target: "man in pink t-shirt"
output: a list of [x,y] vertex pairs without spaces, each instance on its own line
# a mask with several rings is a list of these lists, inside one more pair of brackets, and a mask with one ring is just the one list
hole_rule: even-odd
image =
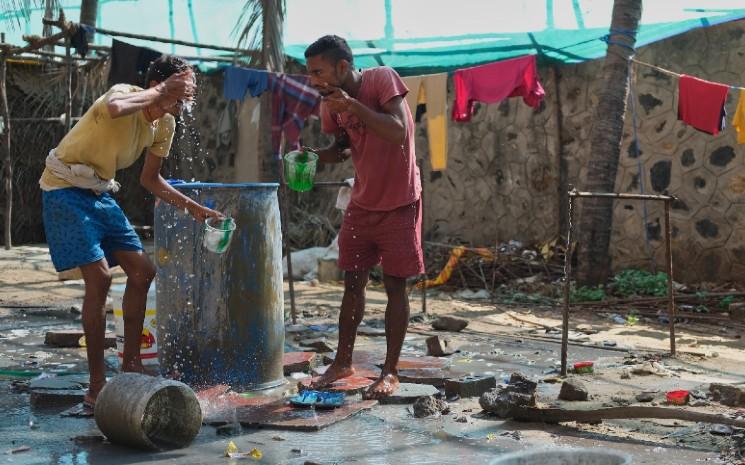
[[321,106],[322,132],[334,135],[334,142],[325,149],[314,149],[322,163],[341,163],[351,156],[355,170],[355,181],[349,206],[345,213],[339,237],[339,266],[345,273],[345,290],[341,306],[339,344],[334,362],[313,385],[318,388],[353,374],[352,355],[358,325],[363,318],[365,306],[365,289],[371,268],[382,262],[388,304],[385,317],[387,346],[387,354],[380,378],[365,393],[366,398],[380,398],[392,394],[399,386],[397,366],[409,319],[409,305],[405,279],[424,273],[421,239],[421,184],[415,160],[413,119],[405,99],[408,90],[398,74],[390,67],[378,67],[359,71],[354,69],[351,50],[345,40],[337,36],[324,36],[308,47],[305,53],[311,83],[323,96]]

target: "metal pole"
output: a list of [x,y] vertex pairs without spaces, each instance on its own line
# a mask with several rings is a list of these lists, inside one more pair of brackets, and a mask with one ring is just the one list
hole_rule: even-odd
[[564,281],[563,296],[564,300],[562,320],[561,360],[561,376],[567,376],[568,341],[569,323],[569,306],[571,267],[572,243],[572,218],[574,197],[569,196],[568,201],[567,224],[567,232],[564,265]]
[[65,43],[66,78],[65,110],[65,128],[66,132],[70,132],[72,125],[72,72],[73,63],[71,55],[70,38],[66,36]]
[[[420,179],[421,189],[420,198],[422,221],[422,231],[420,232],[423,237],[424,234],[424,228],[425,198],[424,187],[425,187],[423,171],[423,162],[417,162],[419,166],[420,170]],[[426,268],[421,277],[422,281],[422,314],[427,314],[427,279]],[[420,236],[420,240],[422,245],[422,251],[424,254],[423,245],[423,241]]]
[[675,326],[676,312],[674,300],[673,281],[673,267],[672,262],[671,239],[670,216],[670,200],[664,201],[665,211],[665,237],[666,263],[668,278],[667,286],[668,296],[668,310],[670,337],[670,346],[671,356],[675,357],[676,353]]

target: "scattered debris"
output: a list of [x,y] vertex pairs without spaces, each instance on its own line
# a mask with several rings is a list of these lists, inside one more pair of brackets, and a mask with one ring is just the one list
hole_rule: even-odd
[[492,376],[478,375],[468,376],[455,379],[449,379],[444,381],[445,392],[448,397],[459,396],[463,398],[470,397],[479,397],[486,392],[496,387],[496,378]]
[[709,430],[711,434],[718,435],[729,435],[733,434],[733,428],[727,425],[719,424],[715,424],[711,425]]
[[427,396],[417,399],[413,406],[413,410],[415,418],[420,418],[449,413],[449,405],[444,401],[431,396]]
[[586,401],[588,398],[588,391],[584,383],[578,380],[569,378],[562,383],[559,395],[559,399],[569,401]]
[[441,338],[436,335],[427,338],[425,342],[427,346],[427,356],[433,356],[438,357],[447,356],[451,355],[456,352],[450,339],[445,338]]
[[441,316],[432,322],[433,329],[438,330],[445,331],[460,332],[468,326],[469,322],[465,319],[449,316]]

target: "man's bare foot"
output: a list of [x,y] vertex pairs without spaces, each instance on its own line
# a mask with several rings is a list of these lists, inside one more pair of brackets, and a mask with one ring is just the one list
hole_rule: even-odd
[[335,381],[354,375],[355,369],[351,366],[338,366],[332,363],[321,376],[311,382],[311,389],[317,389],[326,387]]
[[85,394],[83,400],[84,407],[92,409],[94,408],[97,398],[100,392],[106,384],[105,380],[102,381],[90,382],[88,391]]
[[367,400],[375,400],[390,396],[391,395],[396,392],[400,385],[398,377],[394,374],[390,373],[387,374],[383,373],[363,394],[363,398]]
[[137,361],[123,364],[120,371],[123,373],[125,372],[129,372],[143,374],[151,376],[158,376],[157,372],[146,369],[142,364],[140,360]]

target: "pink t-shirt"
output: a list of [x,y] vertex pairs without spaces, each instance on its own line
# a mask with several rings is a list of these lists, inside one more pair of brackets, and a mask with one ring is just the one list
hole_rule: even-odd
[[[334,134],[342,127],[349,136],[355,172],[355,181],[352,193],[351,202],[364,209],[374,211],[389,211],[415,202],[420,196],[421,184],[415,158],[414,123],[408,105],[404,104],[407,123],[406,139],[402,145],[394,144],[385,140],[366,128],[364,123],[356,116],[348,112],[332,114],[322,102],[321,107],[322,132]],[[391,67],[376,67],[362,71],[362,83],[356,99],[373,110],[379,112],[383,112],[383,105],[396,96],[406,97],[408,89],[398,74]]]

